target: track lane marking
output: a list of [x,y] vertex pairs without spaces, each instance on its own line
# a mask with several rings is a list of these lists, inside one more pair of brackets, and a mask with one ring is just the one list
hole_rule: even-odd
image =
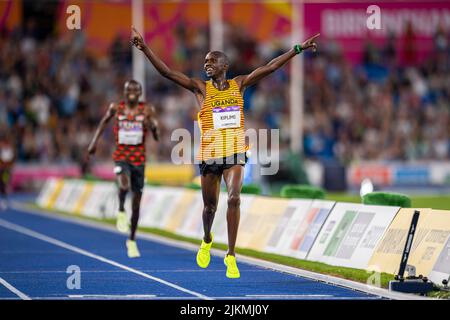
[[89,257],[125,270],[143,277],[160,283],[189,294],[205,300],[212,300],[212,298],[188,289],[182,287],[172,283],[145,273],[117,262],[95,254],[64,242],[50,237],[32,230],[10,222],[0,219],[0,226],[29,236],[40,240],[66,249]]
[[16,295],[23,300],[32,300],[31,298],[13,286],[5,280],[4,279],[0,277],[0,284],[1,284]]
[[[262,268],[265,270],[288,274],[334,287],[341,288],[366,294],[368,295],[367,299],[376,299],[411,300],[436,300],[435,298],[431,298],[409,294],[399,293],[357,282],[324,274],[309,271],[276,263],[258,259],[249,256],[239,255],[239,259],[240,263]],[[18,202],[13,202],[12,209],[22,214],[28,214],[59,221],[113,233],[119,233],[115,228],[101,221],[92,221],[87,219],[87,217],[79,216],[64,215],[49,211],[44,208],[33,208],[28,205]],[[141,239],[195,252],[199,246],[179,240],[170,239],[162,236],[142,232],[138,235]],[[227,252],[222,250],[211,248],[211,256],[222,256]],[[212,299],[223,299],[223,297],[217,297],[213,296]]]

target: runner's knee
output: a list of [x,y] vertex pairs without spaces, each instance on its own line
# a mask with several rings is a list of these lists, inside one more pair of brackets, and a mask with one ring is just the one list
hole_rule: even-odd
[[133,199],[134,201],[138,201],[138,200],[140,201],[142,196],[142,192],[134,192],[133,195]]
[[120,175],[118,178],[119,188],[124,191],[129,191],[130,185],[129,187],[129,182],[127,176],[123,175]]
[[228,207],[239,207],[240,205],[240,195],[236,193],[233,193],[228,196],[228,202],[227,200]]
[[141,200],[142,194],[143,193],[138,192],[134,192],[133,195],[133,200],[132,198],[133,205],[139,205]]
[[210,215],[215,214],[217,207],[215,204],[211,203],[207,203],[206,205],[205,203],[204,209],[204,213],[208,215]]

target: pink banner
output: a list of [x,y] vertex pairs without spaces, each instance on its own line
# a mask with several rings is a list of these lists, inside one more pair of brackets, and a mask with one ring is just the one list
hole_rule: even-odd
[[[305,4],[304,15],[305,35],[310,35],[320,31],[322,42],[328,42],[335,39],[345,54],[354,63],[360,63],[365,44],[369,41],[373,43],[379,48],[385,46],[389,34],[393,33],[397,50],[397,57],[400,63],[413,63],[420,62],[430,54],[434,48],[433,37],[440,26],[447,35],[450,31],[450,2],[414,2],[410,3],[400,2],[376,2],[354,3],[313,3]],[[372,15],[372,11],[367,13],[368,6],[377,5],[380,10],[381,28],[370,30],[367,25],[368,18]],[[405,32],[409,23],[413,33]]]
[[80,171],[78,166],[74,165],[46,165],[38,164],[36,165],[15,165],[12,171],[11,180],[12,188],[15,189],[16,188],[29,187],[39,182],[44,182],[47,178],[54,177],[70,177],[74,178],[80,176]]
[[[75,164],[63,165],[46,165],[38,164],[36,165],[17,165],[13,167],[11,182],[13,188],[21,187],[42,182],[52,177],[59,178],[81,178],[81,171],[79,166]],[[111,162],[106,164],[97,164],[92,167],[92,174],[101,179],[110,180],[114,180],[115,176],[113,170],[114,166]]]

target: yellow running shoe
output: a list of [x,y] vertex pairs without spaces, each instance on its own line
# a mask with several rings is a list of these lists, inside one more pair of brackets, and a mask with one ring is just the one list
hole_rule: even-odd
[[127,216],[125,212],[121,211],[119,211],[117,215],[116,226],[119,232],[124,233],[128,233],[129,231],[129,226]]
[[211,242],[209,243],[205,243],[203,239],[199,250],[197,254],[196,260],[199,267],[204,268],[208,267],[208,266],[210,262],[210,251],[213,241],[213,235],[211,232]]
[[224,259],[224,263],[227,267],[227,269],[226,276],[229,278],[240,278],[240,273],[236,263],[236,259],[234,256],[230,255],[226,255],[226,256]]
[[130,240],[128,240],[127,239],[126,244],[128,251],[128,257],[131,258],[135,258],[140,257],[140,253],[137,247],[136,241]]

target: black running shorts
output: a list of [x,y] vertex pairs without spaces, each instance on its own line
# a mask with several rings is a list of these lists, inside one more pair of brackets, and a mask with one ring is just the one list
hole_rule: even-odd
[[129,177],[132,192],[141,193],[143,192],[145,173],[145,165],[136,166],[124,161],[116,161],[115,164],[114,173],[117,175],[124,173]]
[[248,160],[246,153],[238,153],[232,155],[228,157],[221,158],[211,159],[204,161],[202,161],[199,165],[200,172],[202,176],[204,176],[209,173],[217,175],[222,175],[224,170],[228,169],[234,166],[234,165],[238,165],[245,166]]

